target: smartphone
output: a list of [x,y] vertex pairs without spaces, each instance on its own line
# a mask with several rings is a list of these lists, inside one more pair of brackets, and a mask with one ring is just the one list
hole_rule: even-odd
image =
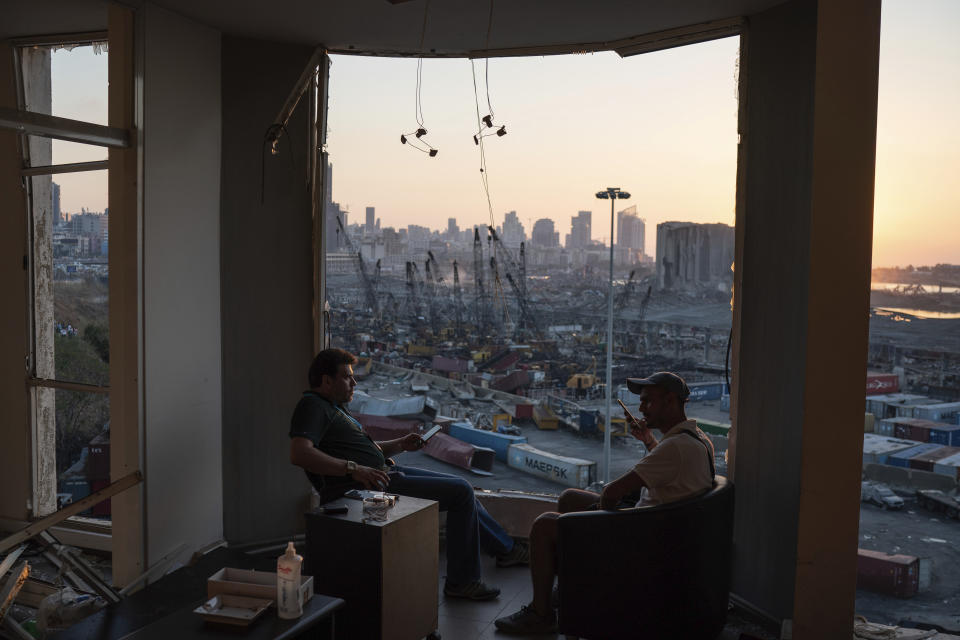
[[436,425],[429,430],[421,435],[422,440],[425,442],[437,433],[441,431],[442,427],[440,425]]
[[623,410],[627,419],[636,424],[641,422],[635,418],[624,403],[618,397],[617,402],[619,403]]

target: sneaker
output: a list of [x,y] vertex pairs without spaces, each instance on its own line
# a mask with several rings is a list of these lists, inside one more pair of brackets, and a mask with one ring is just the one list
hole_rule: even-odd
[[460,585],[455,585],[447,581],[444,586],[444,595],[448,597],[463,598],[480,601],[493,599],[499,597],[500,589],[495,587],[490,586],[478,580]]
[[547,616],[540,616],[531,605],[521,607],[521,610],[509,616],[503,617],[495,620],[495,625],[497,629],[505,633],[516,634],[532,634],[555,633],[557,629],[556,613],[552,612]]
[[529,564],[529,543],[524,540],[515,540],[513,546],[509,552],[497,556],[496,565],[501,568],[519,565],[525,565]]

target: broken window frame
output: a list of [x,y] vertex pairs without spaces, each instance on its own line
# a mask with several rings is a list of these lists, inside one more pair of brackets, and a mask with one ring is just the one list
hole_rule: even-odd
[[[45,363],[41,363],[41,337],[38,327],[41,298],[49,297],[49,311],[52,315],[53,298],[38,292],[38,256],[47,250],[39,246],[35,208],[34,177],[66,173],[109,170],[107,160],[57,164],[32,165],[30,136],[65,140],[103,147],[124,147],[129,145],[128,132],[94,124],[27,110],[26,82],[23,51],[29,48],[53,48],[90,45],[106,47],[107,31],[77,34],[49,35],[12,40],[18,109],[16,113],[3,110],[3,125],[18,130],[19,155],[22,167],[20,173],[27,195],[25,213],[28,232],[24,274],[28,301],[29,355],[26,364],[26,381],[30,394],[31,462],[31,491],[30,510],[33,517],[43,517],[57,510],[56,435],[55,411],[43,411],[40,404],[49,403],[49,408],[54,407],[53,394],[56,390],[109,395],[111,387],[57,379],[53,365],[52,346]],[[109,530],[111,522],[97,520],[98,527]],[[87,519],[74,516],[72,520],[83,521]]]

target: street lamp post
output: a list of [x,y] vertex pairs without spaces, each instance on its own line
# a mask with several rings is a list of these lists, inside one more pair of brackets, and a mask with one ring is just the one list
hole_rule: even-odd
[[610,237],[609,279],[607,319],[606,397],[603,465],[604,473],[604,483],[609,483],[611,479],[611,445],[612,415],[611,411],[612,403],[612,357],[613,335],[613,286],[614,264],[614,213],[615,199],[630,199],[630,194],[621,190],[617,187],[609,187],[604,191],[600,191],[595,194],[598,199],[607,199],[611,200]]

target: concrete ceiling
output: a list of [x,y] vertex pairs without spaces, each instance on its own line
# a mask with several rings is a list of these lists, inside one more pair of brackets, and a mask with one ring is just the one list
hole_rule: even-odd
[[[694,24],[755,13],[784,1],[782,0],[494,0],[489,48],[486,43],[491,0],[429,0],[423,50],[434,55],[462,56],[476,50],[603,42]],[[426,0],[414,0],[393,4],[387,0],[280,0],[239,2],[235,0],[154,0],[160,5],[230,34],[306,44],[323,44],[333,51],[396,55],[414,55],[419,53]]]
[[[487,44],[487,29],[491,0],[430,0],[423,49],[426,55],[461,56],[488,49],[508,49],[563,45],[574,51],[577,45],[600,43],[759,12],[785,0],[494,0],[492,26]],[[411,0],[394,4],[385,0],[156,0],[153,3],[231,35],[311,45],[324,44],[332,51],[387,55],[418,55],[421,51],[420,43],[426,0]],[[73,32],[105,28],[105,0],[18,0],[3,3],[0,38],[39,34]],[[125,0],[121,3],[136,7],[144,3],[139,0]]]

